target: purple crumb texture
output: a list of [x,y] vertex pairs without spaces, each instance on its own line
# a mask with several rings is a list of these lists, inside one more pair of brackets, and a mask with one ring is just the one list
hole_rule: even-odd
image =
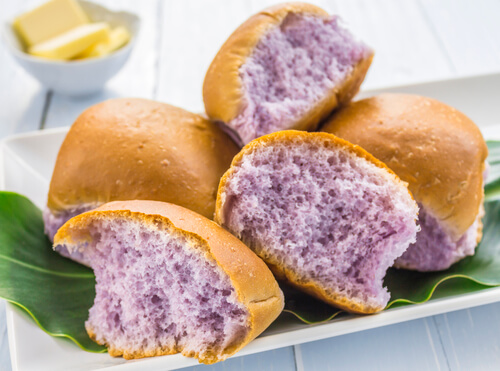
[[438,271],[448,269],[451,265],[468,256],[474,255],[476,245],[477,245],[478,226],[483,213],[481,211],[476,220],[463,235],[457,240],[453,241],[437,219],[433,216],[423,207],[420,205],[419,220],[419,224],[422,230],[418,233],[416,243],[412,244],[404,254],[396,260],[395,267],[423,271]]
[[326,19],[289,13],[280,26],[273,29],[258,43],[253,53],[239,70],[244,91],[243,112],[227,124],[238,132],[244,143],[266,134],[288,128],[316,102],[324,96],[326,91],[332,90],[350,74],[356,64],[371,53],[371,49],[357,39],[343,26],[337,15]]
[[490,166],[488,162],[486,161],[484,162],[483,179],[483,183],[487,183],[486,182],[490,173]]
[[138,354],[182,350],[186,353],[202,357],[217,354],[242,341],[248,333],[249,312],[240,302],[229,278],[211,257],[207,256],[196,240],[157,222],[153,228],[134,218],[117,217],[112,219],[93,221],[88,230],[93,240],[82,251],[96,274],[96,297],[85,326],[95,334],[98,342],[107,343],[110,348]]
[[[45,234],[47,235],[52,243],[55,235],[60,227],[73,217],[80,214],[93,209],[97,207],[97,205],[83,205],[58,213],[53,213],[47,206],[43,211],[43,217]],[[57,245],[53,249],[63,256],[71,259],[79,263],[89,266],[89,263],[79,250],[76,249],[70,253],[65,245]]]
[[223,224],[264,259],[294,271],[302,282],[315,282],[326,288],[327,292],[340,294],[355,302],[379,308],[386,306],[390,296],[383,284],[383,279],[387,270],[415,239],[417,231],[416,221],[418,208],[406,188],[399,183],[393,175],[362,158],[339,148],[326,148],[320,145],[298,141],[294,144],[278,143],[258,148],[246,155],[227,181],[223,201]]
[[83,205],[77,207],[66,210],[62,212],[57,213],[53,213],[51,209],[47,207],[43,210],[43,217],[45,233],[47,235],[51,242],[53,242],[54,237],[60,227],[64,224],[70,219],[77,215],[93,209],[99,205]]

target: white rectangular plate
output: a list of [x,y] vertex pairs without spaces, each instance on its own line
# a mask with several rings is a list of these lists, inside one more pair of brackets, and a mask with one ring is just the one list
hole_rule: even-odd
[[[7,322],[13,371],[39,370],[96,370],[104,368],[112,370],[164,370],[196,365],[198,361],[178,355],[174,355],[129,361],[119,358],[113,358],[106,354],[94,354],[83,351],[69,341],[52,337],[43,332],[26,314],[12,305],[7,305]],[[383,326],[437,314],[500,301],[500,287],[483,290],[479,292],[440,299],[432,300],[424,304],[390,309],[378,314],[369,316],[348,316],[322,324],[307,325],[293,321],[275,324],[240,352],[235,357]],[[68,129],[63,128],[19,135],[4,140],[0,157],[3,162],[3,171],[0,171],[0,187],[26,195],[41,208],[45,205],[49,183],[58,150]],[[364,97],[382,92],[400,92],[420,94],[436,98],[457,108],[471,117],[480,127],[487,139],[500,139],[500,125],[494,125],[500,122],[500,74],[490,75],[396,87],[373,91],[365,91],[359,95]]]

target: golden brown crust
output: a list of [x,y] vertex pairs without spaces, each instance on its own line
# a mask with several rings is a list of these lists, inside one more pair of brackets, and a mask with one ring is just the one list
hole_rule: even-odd
[[228,167],[238,148],[230,138],[215,124],[197,115],[163,103],[142,99],[124,98],[110,100],[90,107],[79,116],[68,133],[59,152],[49,190],[48,207],[55,213],[87,204],[102,204],[113,200],[148,199],[175,203],[196,211],[212,219],[215,205],[215,195],[220,177]]
[[[318,132],[316,133],[309,133],[301,131],[289,130],[274,133],[263,136],[254,140],[245,146],[234,158],[230,168],[222,177],[219,186],[217,197],[215,216],[214,221],[223,226],[225,225],[224,215],[225,191],[226,184],[241,163],[244,157],[259,148],[264,147],[274,142],[279,142],[291,144],[301,141],[306,141],[316,142],[318,146],[323,146],[327,147],[331,146],[340,147],[345,150],[358,156],[387,171],[388,178],[406,188],[407,184],[399,179],[396,174],[383,163],[362,148],[336,136],[331,134]],[[350,312],[359,313],[372,313],[383,309],[368,306],[358,302],[350,300],[344,296],[337,293],[328,292],[322,287],[314,282],[306,282],[298,277],[296,273],[279,265],[271,259],[264,259],[277,279],[286,281],[293,286],[326,302]],[[408,190],[409,196],[414,198]]]
[[[233,354],[242,348],[262,332],[276,319],[283,309],[284,303],[283,295],[275,279],[265,263],[238,239],[212,221],[192,211],[176,205],[154,201],[115,201],[103,205],[95,210],[74,217],[59,229],[54,239],[54,245],[61,244],[70,245],[87,238],[85,228],[91,220],[98,218],[111,218],[117,216],[125,216],[138,218],[147,225],[161,222],[172,226],[182,233],[195,238],[200,243],[196,248],[205,249],[229,277],[234,287],[241,303],[247,308],[250,315],[249,331],[244,339],[226,350],[224,354],[216,354],[203,358],[199,358],[202,363],[214,363]],[[153,353],[132,353],[125,350],[112,349],[109,354],[117,356],[122,355],[126,358],[138,358],[158,355],[171,354],[180,352],[188,356],[200,356],[196,354],[188,354],[184,349],[158,349]],[[93,329],[88,329],[89,336],[94,339]]]
[[430,98],[401,94],[384,94],[354,102],[334,114],[321,130],[334,134],[360,146],[385,163],[403,180],[409,183],[409,188],[416,200],[440,220],[454,239],[458,240],[475,221],[483,198],[483,180],[484,162],[487,156],[487,147],[477,126],[467,117],[456,109]]
[[[328,13],[322,9],[313,5],[305,3],[284,3],[268,8],[254,15],[237,28],[223,45],[212,62],[206,74],[203,86],[203,97],[207,114],[212,119],[222,121],[227,123],[239,115],[243,106],[243,90],[239,70],[263,36],[271,29],[278,26],[289,13],[309,14],[325,18],[329,17]],[[320,121],[339,105],[347,102],[357,93],[371,63],[373,56],[373,52],[357,64],[349,76],[331,91],[326,92],[324,97],[315,104],[296,121],[289,129],[306,130],[314,130]]]
[[476,240],[476,244],[480,244],[478,243],[482,240],[483,232],[483,227],[482,218],[483,218],[485,214],[484,205],[484,193],[483,191],[483,196],[481,200],[481,203],[478,216],[477,216],[479,220],[478,221],[477,231]]
[[[126,350],[119,349],[108,347],[107,351],[110,356],[115,357],[119,357],[121,356],[126,359],[133,359],[149,357],[158,356],[168,355],[180,353],[183,351],[176,348],[174,349],[164,348],[166,349],[158,348],[153,351],[147,352],[130,352]],[[109,346],[106,344],[104,344],[98,341],[93,329],[86,325],[86,329],[87,333],[92,340],[99,344],[105,346]]]
[[384,309],[384,307],[374,307],[358,301],[354,301],[344,296],[334,292],[327,292],[323,287],[312,281],[304,282],[294,271],[278,265],[271,262],[268,258],[266,262],[273,273],[277,280],[288,284],[296,288],[301,291],[310,295],[331,305],[348,312],[362,314],[369,314],[378,312]]

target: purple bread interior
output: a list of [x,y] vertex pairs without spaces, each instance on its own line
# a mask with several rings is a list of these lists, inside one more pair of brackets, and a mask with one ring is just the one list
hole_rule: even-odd
[[404,254],[396,260],[395,267],[400,268],[422,271],[438,271],[448,269],[451,265],[468,256],[474,255],[475,249],[477,244],[478,228],[483,212],[479,213],[475,221],[461,237],[457,240],[453,240],[442,224],[430,213],[423,206],[419,204],[420,208],[419,217],[419,222],[421,230],[417,236],[416,243],[412,244]]
[[[446,270],[453,264],[468,256],[474,255],[478,237],[481,220],[484,215],[484,207],[481,205],[476,219],[463,235],[458,238],[453,239],[446,226],[435,217],[423,205],[419,203],[420,210],[419,215],[419,222],[421,230],[417,236],[416,242],[410,246],[406,252],[396,260],[395,267],[399,268],[415,270],[424,272]],[[490,165],[485,160],[483,174],[483,185],[486,181],[490,171]]]
[[[43,217],[45,233],[52,243],[55,235],[60,227],[73,217],[80,214],[93,209],[97,207],[97,205],[93,205],[84,205],[72,208],[61,212],[55,213],[47,207],[43,211]],[[79,250],[75,250],[70,253],[65,245],[58,245],[54,249],[63,256],[85,265],[90,266],[84,255]]]
[[87,227],[92,241],[81,246],[70,246],[70,249],[80,249],[90,262],[96,277],[96,295],[94,304],[90,310],[86,328],[100,344],[107,344],[113,354],[115,350],[131,355],[157,355],[182,351],[184,355],[220,360],[225,358],[221,353],[241,342],[248,333],[249,312],[240,302],[228,276],[206,252],[205,243],[164,223],[147,224],[133,217],[97,218]]
[[279,27],[275,27],[260,40],[253,52],[240,69],[243,92],[243,111],[227,124],[238,132],[243,142],[246,143],[262,135],[292,127],[295,122],[316,102],[323,98],[326,92],[336,88],[353,70],[354,66],[372,53],[371,49],[357,39],[346,29],[342,26],[339,17],[333,16],[327,19],[290,13]]
[[268,263],[293,271],[299,283],[313,282],[324,288],[328,294],[344,297],[353,302],[372,308],[383,309],[391,296],[383,285],[383,279],[387,270],[415,239],[417,231],[416,221],[418,209],[406,188],[393,174],[341,147],[296,141],[292,144],[280,142],[257,148],[243,157],[227,180],[222,197],[222,221],[224,226],[241,239]]

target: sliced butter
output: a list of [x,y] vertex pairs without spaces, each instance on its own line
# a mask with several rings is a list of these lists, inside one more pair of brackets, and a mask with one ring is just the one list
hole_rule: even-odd
[[33,55],[49,59],[58,60],[67,60],[72,58],[79,54],[90,46],[94,44],[108,39],[110,30],[108,23],[93,23],[91,24],[86,24],[73,29],[61,35],[39,44],[35,45],[29,49],[29,53]]
[[89,19],[80,6],[75,0],[52,0],[31,11],[25,13],[17,17],[13,23],[13,27],[23,40],[28,47],[48,40],[81,25],[89,23]]
[[77,59],[88,58],[101,57],[109,54],[117,50],[126,44],[130,39],[130,34],[125,27],[120,26],[112,30],[111,31],[108,39],[97,43],[91,46],[75,57]]

